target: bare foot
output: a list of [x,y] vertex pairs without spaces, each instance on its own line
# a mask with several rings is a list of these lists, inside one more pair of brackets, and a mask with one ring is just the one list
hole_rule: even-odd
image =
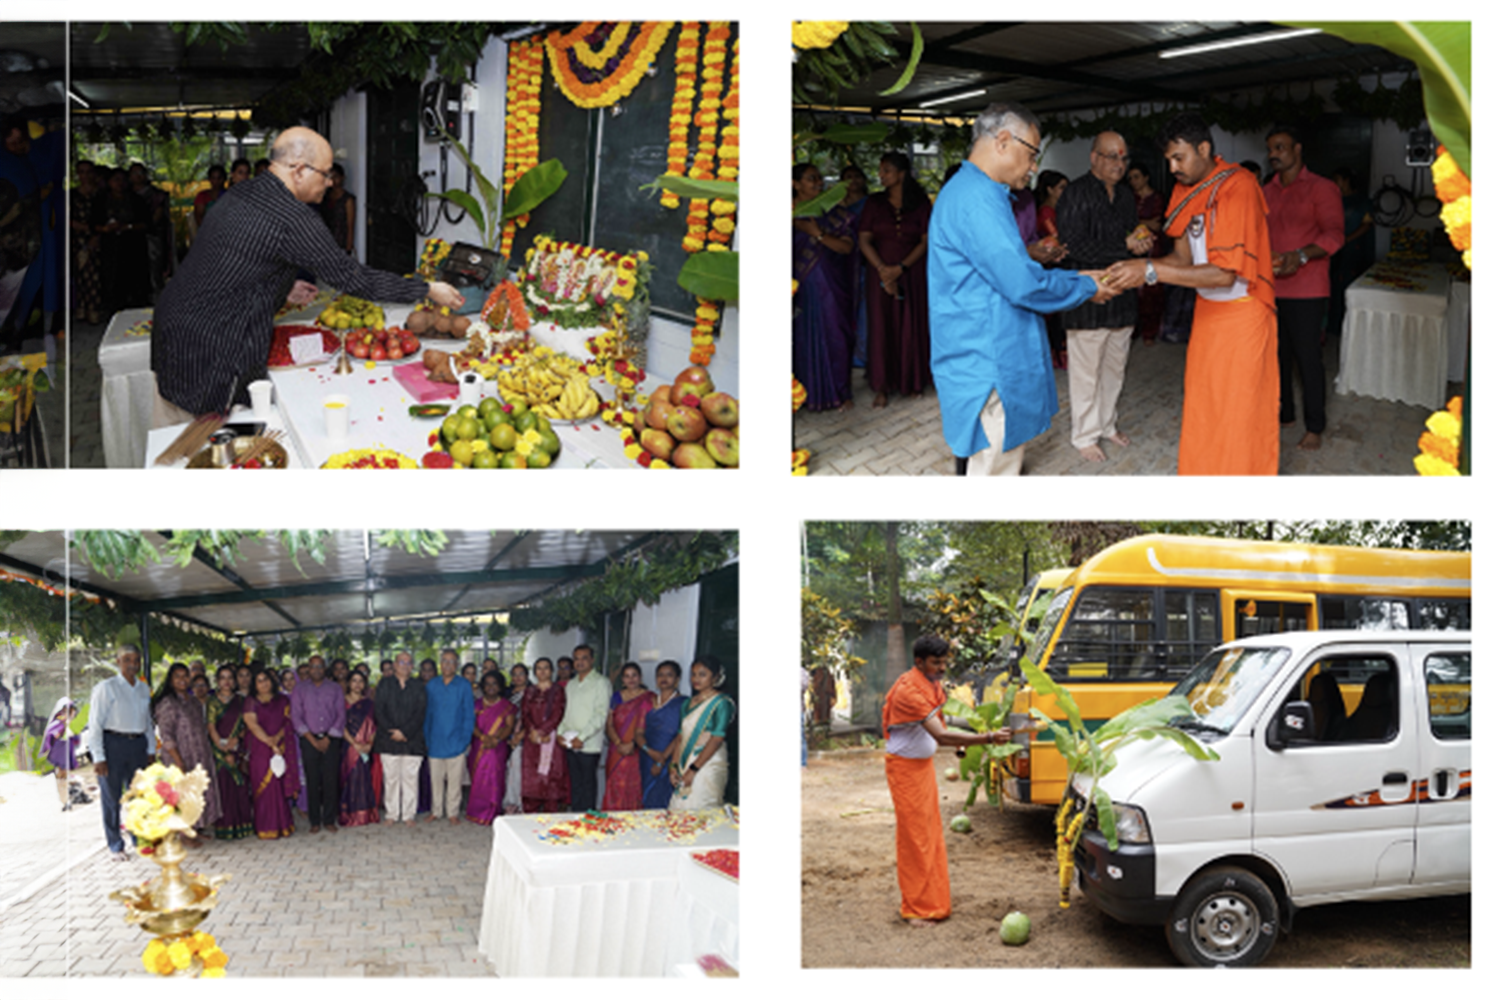
[[1307,432],[1297,445],[1298,449],[1308,451],[1312,451],[1320,449],[1321,445],[1321,435],[1311,432]]
[[928,928],[937,926],[938,922],[933,920],[921,919],[908,919],[906,922],[909,927],[918,928]]
[[844,412],[853,408],[853,400],[849,399],[841,403],[836,409],[840,412]]
[[436,821],[439,817],[434,814],[429,814],[426,818],[426,822],[432,822]]
[[1121,447],[1128,447],[1130,444],[1130,439],[1122,433],[1118,432],[1106,438]]
[[403,822],[408,826],[414,826],[416,821],[413,819],[409,819]]
[[1096,444],[1077,449],[1082,458],[1090,462],[1105,462],[1106,456],[1102,449]]
[[395,825],[397,821],[394,819],[389,818],[385,820],[383,825]]
[[872,404],[872,408],[878,409],[886,407],[888,403],[887,393],[881,392],[876,394]]
[[455,816],[449,818],[450,824],[456,826],[460,824],[460,819]]

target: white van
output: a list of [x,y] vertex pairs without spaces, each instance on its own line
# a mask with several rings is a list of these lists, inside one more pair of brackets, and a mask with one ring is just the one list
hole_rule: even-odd
[[[1232,642],[1214,651],[1172,690],[1188,698],[1195,714],[1172,721],[1221,755],[1219,761],[1196,761],[1162,738],[1121,747],[1116,768],[1100,781],[1114,803],[1120,848],[1112,852],[1091,816],[1075,853],[1081,888],[1100,909],[1125,923],[1164,924],[1173,953],[1186,965],[1251,966],[1263,960],[1298,909],[1325,903],[1469,893],[1470,889],[1471,737],[1470,632],[1322,631],[1260,636]],[[1076,775],[1071,790],[1076,800],[1091,778]]]

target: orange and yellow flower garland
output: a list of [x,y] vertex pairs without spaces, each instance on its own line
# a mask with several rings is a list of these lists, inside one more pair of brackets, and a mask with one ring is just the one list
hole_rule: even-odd
[[1433,413],[1426,422],[1427,429],[1419,440],[1420,454],[1414,458],[1414,466],[1419,474],[1425,476],[1459,476],[1460,445],[1462,432],[1462,397],[1455,396],[1449,402],[1447,408]]
[[[699,108],[693,120],[698,127],[698,147],[688,176],[694,179],[709,180],[716,178],[717,133],[724,89],[725,55],[728,32],[728,22],[710,22],[704,46],[703,75]],[[708,199],[695,199],[689,202],[688,231],[681,245],[686,252],[695,253],[706,249],[710,210]]]
[[1472,208],[1470,180],[1447,150],[1440,146],[1439,155],[1432,168],[1434,186],[1439,199],[1443,204],[1441,217],[1454,248],[1461,251],[1464,264],[1472,270],[1471,257],[1472,240],[1471,227],[1471,216]]
[[[633,38],[616,45],[616,56],[606,56],[601,60],[600,78],[592,82],[585,81],[573,64],[573,59],[586,68],[591,68],[581,53],[589,51],[587,38],[603,26],[603,22],[588,22],[569,33],[553,32],[546,37],[545,46],[554,77],[565,96],[577,106],[585,108],[607,107],[620,102],[633,91],[652,63],[671,30],[674,22],[643,22],[625,25],[627,29],[636,28]],[[608,47],[617,28],[612,28],[604,47]],[[606,72],[611,61],[617,63],[613,72]]]
[[[811,452],[807,449],[795,449],[792,454],[792,475],[797,476],[807,476],[808,466]],[[805,388],[793,374],[792,379],[792,409],[795,414],[805,403],[807,399],[807,393]]]
[[146,970],[160,976],[168,976],[191,970],[195,957],[201,965],[203,978],[224,978],[228,955],[219,948],[213,935],[199,931],[186,935],[157,937],[148,944],[142,956],[142,963]]
[[[542,80],[542,42],[533,38],[516,42],[510,49],[507,84],[507,104],[503,190],[507,196],[517,180],[539,163],[539,129],[540,91]],[[517,228],[524,226],[530,221],[529,213],[503,223],[500,252],[508,260]]]
[[[675,86],[670,118],[670,136],[666,174],[670,176],[682,177],[686,169],[688,153],[688,135],[691,124],[697,76],[697,58],[701,28],[699,21],[683,22],[679,36],[674,62],[675,72]],[[663,191],[660,202],[665,208],[674,209],[680,205],[679,195],[669,191]]]

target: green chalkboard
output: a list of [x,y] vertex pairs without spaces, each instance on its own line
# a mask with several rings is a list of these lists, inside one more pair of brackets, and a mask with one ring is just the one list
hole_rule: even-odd
[[551,82],[550,67],[545,73],[540,95],[539,134],[539,163],[556,157],[568,172],[568,177],[557,192],[532,212],[529,225],[517,231],[511,254],[512,264],[519,267],[536,234],[549,234],[558,239],[588,244],[589,240],[589,212],[594,181],[594,144],[591,140],[591,130],[596,128],[597,114],[574,106]]

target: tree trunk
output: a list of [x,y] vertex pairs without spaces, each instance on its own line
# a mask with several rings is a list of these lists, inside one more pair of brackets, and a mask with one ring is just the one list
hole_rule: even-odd
[[898,522],[887,522],[883,525],[885,542],[885,573],[887,584],[887,633],[886,654],[888,683],[892,683],[907,668],[904,637],[904,629],[901,618],[901,563],[897,547]]

